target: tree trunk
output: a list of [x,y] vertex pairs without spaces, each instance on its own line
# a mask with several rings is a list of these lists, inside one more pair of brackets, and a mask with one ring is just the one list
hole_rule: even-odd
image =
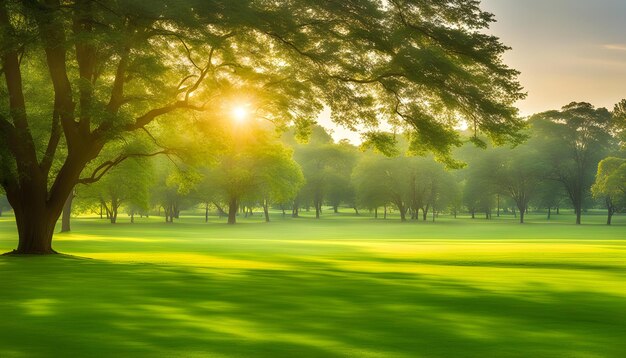
[[527,211],[527,206],[523,204],[518,204],[518,207],[520,215],[519,214],[520,221],[519,219],[520,224],[523,224],[524,222],[524,218]]
[[497,217],[500,217],[500,194],[497,194]]
[[180,217],[180,210],[178,206],[178,204],[174,204],[173,215],[174,218],[179,219]]
[[406,210],[403,205],[399,204],[401,205],[397,205],[400,212],[400,217],[402,222],[405,222],[406,220]]
[[230,225],[234,225],[236,222],[236,217],[238,209],[238,205],[237,200],[236,198],[231,198],[229,201],[228,222],[226,222]]
[[355,206],[354,205],[354,209],[357,216],[359,216],[360,215],[357,207]]
[[208,221],[209,215],[209,204],[207,203],[205,203],[205,223],[209,222]]
[[435,219],[436,213],[434,209],[432,212],[432,222],[435,222]]
[[320,203],[316,200],[314,203],[316,214],[316,219],[319,219],[320,217],[320,209],[321,203]]
[[268,208],[268,204],[267,200],[264,200],[263,205],[264,214],[265,218],[265,222],[270,222],[269,212]]
[[475,211],[473,210],[471,210],[471,219],[475,219]]
[[52,239],[55,226],[57,219],[49,215],[33,215],[29,216],[16,214],[16,221],[18,229],[19,239],[18,249],[13,252],[20,254],[47,254],[56,253],[52,248]]
[[116,201],[114,200],[112,203],[111,214],[110,219],[110,223],[112,224],[116,224],[117,217],[118,211],[118,205]]
[[615,211],[615,207],[613,204],[611,199],[609,198],[606,199],[607,209],[607,225],[611,225],[612,217]]
[[292,205],[292,215],[291,213],[292,218],[296,218],[299,217],[299,201],[297,198],[293,200]]
[[575,208],[576,218],[576,225],[580,225],[581,223],[581,219],[582,211],[580,207],[576,207],[578,208]]
[[551,218],[551,207],[548,207],[548,211],[547,220],[550,220]]
[[378,219],[378,208],[376,207],[374,211],[375,216],[373,217],[376,219]]
[[[66,164],[77,158],[70,152],[64,165],[60,170],[57,176],[57,180],[52,184],[52,188],[48,191],[48,179],[42,174],[35,158],[27,158],[28,163],[20,163],[20,159],[16,158],[17,165],[15,177],[11,178],[12,174],[7,173],[8,177],[3,177],[2,186],[5,190],[8,201],[13,209],[18,233],[18,247],[11,253],[18,254],[56,254],[52,247],[52,239],[57,221],[61,215],[63,207],[73,188],[82,167],[78,168],[74,163]],[[32,142],[16,144],[16,146],[26,151]],[[8,72],[5,67],[5,78]],[[19,156],[25,153],[20,151]]]
[[130,215],[130,223],[133,224],[134,224],[135,220],[134,219],[135,214],[133,210]]
[[101,202],[100,205],[100,219],[103,219],[103,207]]
[[69,232],[71,229],[71,214],[72,204],[74,196],[75,196],[73,191],[68,197],[64,205],[62,215],[62,223],[61,232]]
[[385,203],[384,208],[384,214],[383,219],[385,219],[386,221],[387,217],[387,206]]
[[338,206],[336,205],[334,205],[333,208],[334,213],[338,213]]
[[427,220],[427,216],[429,208],[429,206],[424,207],[426,208],[422,208],[422,213],[423,221],[426,221]]
[[560,213],[560,209],[558,205],[556,208],[556,214],[559,215]]

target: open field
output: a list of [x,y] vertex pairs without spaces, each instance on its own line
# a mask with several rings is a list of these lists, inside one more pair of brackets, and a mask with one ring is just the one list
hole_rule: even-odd
[[[532,214],[525,225],[516,224],[513,218],[484,220],[442,218],[437,222],[404,222],[329,214],[318,221],[309,218],[281,220],[278,214],[270,224],[262,223],[259,214],[233,227],[218,223],[214,217],[207,225],[198,217],[186,217],[173,224],[162,223],[162,218],[140,219],[132,226],[122,217],[116,226],[91,218],[74,219],[72,233],[56,235],[55,249],[74,256],[0,257],[0,357],[76,356],[215,357],[267,356],[442,357],[464,356],[573,357],[624,357],[626,345],[626,216],[616,216],[612,227],[603,226],[604,216],[584,216],[582,226],[572,226],[573,216],[560,215],[550,222]],[[13,218],[0,217],[0,251],[9,251],[17,245]]]

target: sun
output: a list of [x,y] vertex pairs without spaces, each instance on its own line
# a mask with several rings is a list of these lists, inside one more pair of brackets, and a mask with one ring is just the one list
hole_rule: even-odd
[[232,113],[233,119],[237,122],[242,122],[246,120],[249,115],[249,111],[248,106],[244,105],[237,105],[232,108]]

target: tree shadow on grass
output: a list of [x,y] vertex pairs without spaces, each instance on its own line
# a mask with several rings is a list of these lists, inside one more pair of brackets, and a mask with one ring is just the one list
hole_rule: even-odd
[[468,356],[567,356],[580,355],[619,356],[626,350],[626,305],[623,297],[587,292],[565,292],[538,285],[527,287],[531,297],[534,291],[544,299],[538,300],[505,292],[481,289],[471,284],[424,275],[387,272],[363,272],[340,269],[330,263],[292,262],[293,270],[226,269],[148,264],[124,264],[62,256],[28,258],[0,257],[0,356],[138,356],[155,357],[225,356],[312,357],[354,356],[435,357]]

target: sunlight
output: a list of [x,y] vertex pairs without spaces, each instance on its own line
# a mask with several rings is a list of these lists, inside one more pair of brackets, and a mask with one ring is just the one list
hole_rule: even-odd
[[249,112],[248,105],[237,105],[232,108],[232,115],[234,120],[239,123],[243,122],[248,118],[250,113]]

